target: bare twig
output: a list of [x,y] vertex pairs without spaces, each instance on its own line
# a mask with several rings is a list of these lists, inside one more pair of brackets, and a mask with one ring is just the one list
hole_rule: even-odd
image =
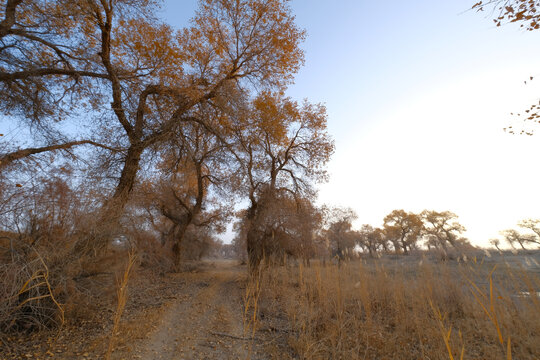
[[227,337],[229,338],[241,340],[246,341],[256,340],[258,341],[261,340],[255,337],[242,337],[229,334],[225,333],[217,332],[210,332],[210,334],[217,336]]

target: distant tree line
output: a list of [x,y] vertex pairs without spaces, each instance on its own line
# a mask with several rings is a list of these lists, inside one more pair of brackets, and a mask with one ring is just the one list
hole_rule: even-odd
[[[268,217],[274,221],[265,223],[265,231],[271,235],[266,252],[267,256],[271,254],[280,258],[291,256],[307,261],[313,257],[345,259],[363,253],[375,258],[383,254],[398,254],[407,255],[416,250],[423,249],[433,249],[444,255],[452,251],[460,251],[473,248],[463,234],[465,229],[457,220],[457,215],[448,211],[439,212],[426,210],[418,214],[401,210],[394,210],[385,217],[383,226],[379,228],[368,225],[363,225],[357,230],[353,230],[353,223],[357,218],[356,214],[351,208],[329,207],[313,208],[302,217],[298,223],[303,225],[300,229],[294,226],[295,222],[279,222],[280,216],[287,216],[284,208],[280,206],[274,210],[274,214]],[[246,240],[241,224],[237,224],[239,232],[233,243],[240,254]]]

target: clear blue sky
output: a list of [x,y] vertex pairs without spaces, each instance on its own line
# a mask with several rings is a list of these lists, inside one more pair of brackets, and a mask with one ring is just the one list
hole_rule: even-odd
[[[540,98],[540,32],[524,32],[514,25],[496,28],[488,14],[467,11],[476,1],[456,0],[377,1],[343,0],[293,0],[291,4],[299,25],[307,30],[308,37],[303,46],[306,54],[306,64],[287,93],[294,98],[326,103],[328,110],[330,132],[336,140],[336,153],[330,165],[331,181],[321,187],[320,202],[353,207],[359,214],[358,225],[365,223],[380,225],[385,214],[397,208],[413,211],[428,209],[455,211],[469,230],[467,234],[475,244],[484,245],[501,230],[515,225],[523,217],[540,217],[540,173],[536,162],[540,150],[540,132],[535,138],[506,135],[501,129],[514,121],[508,113],[521,111]],[[163,13],[169,23],[182,28],[196,9],[196,0],[167,0]],[[538,76],[538,80],[524,84],[528,76]]]

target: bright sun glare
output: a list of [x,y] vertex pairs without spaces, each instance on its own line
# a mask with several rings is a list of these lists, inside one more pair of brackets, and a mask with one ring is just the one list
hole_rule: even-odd
[[[336,140],[336,152],[329,165],[330,183],[321,186],[320,202],[352,207],[359,215],[356,226],[366,223],[379,226],[386,214],[395,209],[418,212],[427,209],[454,211],[468,231],[466,235],[475,245],[487,246],[490,238],[499,237],[499,231],[516,227],[517,220],[540,216],[537,205],[540,200],[537,184],[540,176],[535,160],[540,148],[539,134],[531,137],[507,134],[503,129],[511,126],[519,128],[523,123],[514,113],[522,112],[538,100],[540,92],[540,54],[528,44],[539,35],[509,26],[498,28],[491,25],[491,20],[473,12],[463,12],[471,6],[466,0],[449,3],[423,4],[346,2],[337,6],[294,4],[299,22],[307,28],[306,63],[290,92],[295,97],[306,97],[328,104],[329,127]],[[313,23],[323,19],[337,26],[323,30]],[[373,13],[387,14],[375,22],[368,15]],[[358,16],[342,16],[345,11]]]

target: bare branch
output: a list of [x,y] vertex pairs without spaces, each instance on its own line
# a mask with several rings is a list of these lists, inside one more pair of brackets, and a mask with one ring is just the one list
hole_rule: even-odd
[[0,38],[6,36],[15,23],[16,19],[16,10],[17,6],[21,4],[22,0],[8,0],[5,9],[5,15],[4,19],[0,23]]
[[113,152],[119,152],[120,150],[89,140],[82,140],[78,141],[74,141],[61,144],[51,145],[38,148],[32,148],[22,149],[14,152],[8,153],[0,157],[0,169],[10,164],[15,161],[34,155],[45,152],[60,150],[66,150],[76,146],[83,145],[90,145],[101,148],[109,150]]

